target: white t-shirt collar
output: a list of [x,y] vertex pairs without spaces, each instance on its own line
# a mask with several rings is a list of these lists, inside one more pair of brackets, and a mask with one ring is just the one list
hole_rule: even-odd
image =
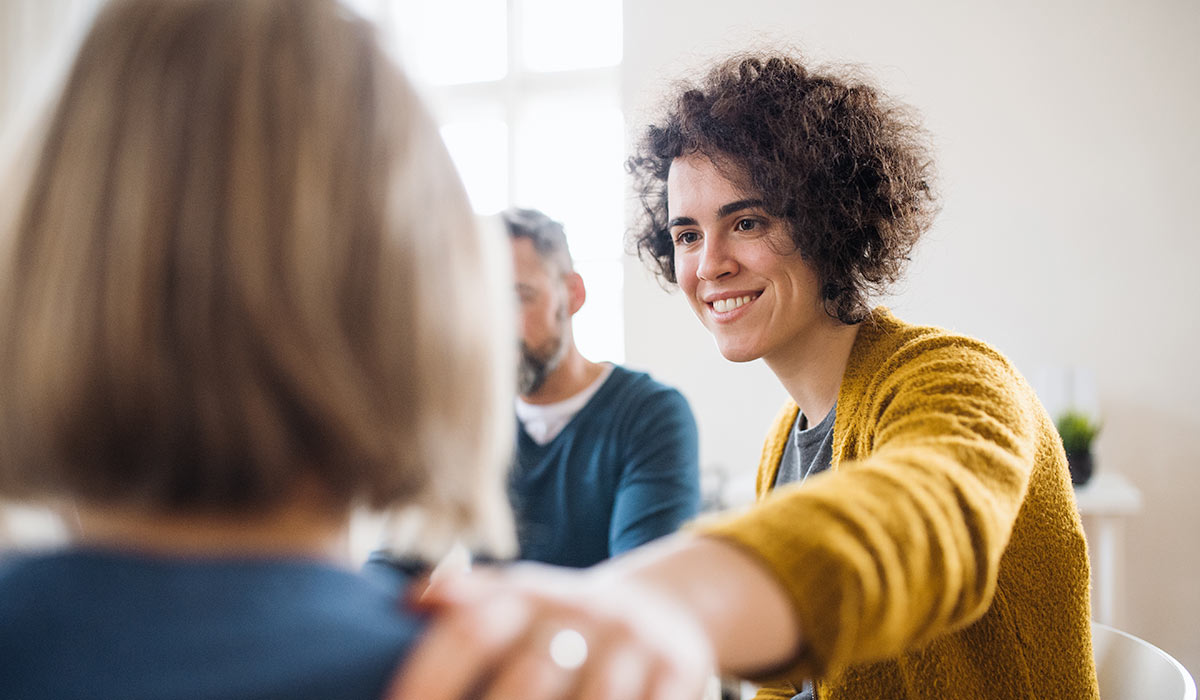
[[528,435],[539,445],[548,444],[563,430],[570,421],[590,400],[609,377],[614,369],[612,363],[603,363],[604,367],[597,379],[575,395],[561,401],[549,404],[531,404],[517,397],[514,403],[516,415]]

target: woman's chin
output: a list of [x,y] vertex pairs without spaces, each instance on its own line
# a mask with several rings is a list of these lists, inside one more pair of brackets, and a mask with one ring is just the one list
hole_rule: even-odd
[[721,343],[719,339],[717,342],[719,352],[726,360],[737,363],[743,363],[753,361],[758,359],[762,356],[755,348],[737,344],[731,344]]

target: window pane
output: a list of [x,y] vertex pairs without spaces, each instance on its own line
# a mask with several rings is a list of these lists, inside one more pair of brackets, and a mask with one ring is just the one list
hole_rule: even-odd
[[507,9],[505,0],[456,0],[452,2],[426,2],[406,3],[408,10],[396,13],[397,32],[405,65],[416,81],[434,85],[442,85],[499,80],[507,74]]
[[619,64],[622,59],[622,0],[590,0],[586,2],[569,2],[562,0],[524,0],[521,6],[522,59],[525,67],[535,71],[552,71],[611,66]]
[[440,131],[470,197],[473,208],[480,214],[491,214],[506,208],[508,195],[507,158],[507,126],[502,120],[485,119],[447,123]]
[[516,201],[519,205],[540,209],[564,223],[572,253],[576,260],[619,259],[623,251],[624,146],[622,112],[602,100],[573,98],[531,100],[520,113],[515,150]]
[[584,279],[587,296],[583,306],[573,319],[574,334],[581,353],[591,360],[624,363],[623,300],[623,268],[620,260],[578,262],[576,269]]

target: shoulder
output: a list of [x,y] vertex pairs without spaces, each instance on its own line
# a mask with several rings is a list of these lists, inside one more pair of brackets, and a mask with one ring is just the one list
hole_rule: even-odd
[[1002,353],[982,340],[937,327],[908,324],[891,315],[886,309],[880,308],[874,311],[860,330],[847,368],[845,382],[866,388],[870,385],[890,385],[952,380],[969,384],[989,383],[996,385],[1008,385],[1021,382],[1019,374]]
[[[178,697],[168,676],[146,674],[144,665],[129,664],[129,659],[150,659],[200,680],[191,692],[211,697],[242,696],[234,687],[248,682],[269,690],[264,696],[306,698],[374,698],[421,632],[424,622],[402,606],[399,585],[384,586],[342,568],[301,560],[172,560],[121,554],[69,551],[0,564],[0,654],[19,663],[22,672],[6,679],[0,672],[0,695],[6,696],[5,682],[20,687],[58,688],[73,681],[59,672],[67,664],[75,677],[105,677],[117,696]],[[102,645],[80,646],[79,640],[121,639],[120,653]],[[64,698],[72,693],[53,691],[47,696]]]
[[633,409],[679,412],[691,413],[689,404],[683,394],[675,388],[656,380],[648,373],[614,364],[612,374],[608,381],[612,391],[608,393],[609,402]]
[[78,582],[94,578],[95,568],[88,559],[72,552],[48,551],[12,552],[0,556],[0,631],[8,630],[15,621],[33,619],[49,615],[58,608],[53,602],[58,598],[68,598],[72,605],[84,607],[96,604],[94,598],[87,595]]
[[[44,587],[46,577],[40,570],[39,560],[32,556],[18,553],[0,554],[0,631],[10,631],[22,629],[18,621],[36,615],[35,605],[39,598],[36,593]],[[0,634],[0,647],[3,643],[3,639],[8,635]]]
[[847,368],[839,398],[839,424],[877,431],[890,427],[907,430],[952,432],[968,426],[981,434],[993,435],[997,430],[1010,437],[1032,436],[1044,412],[1033,390],[1003,353],[981,340],[936,327],[907,324],[890,315],[886,310],[876,310],[861,330]]

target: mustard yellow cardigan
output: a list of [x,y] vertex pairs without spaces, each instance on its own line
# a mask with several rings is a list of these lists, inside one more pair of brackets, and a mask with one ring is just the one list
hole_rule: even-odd
[[860,327],[839,392],[834,430],[832,469],[803,483],[770,490],[798,407],[788,401],[767,437],[758,471],[759,503],[742,513],[724,516],[697,528],[701,533],[728,539],[758,557],[789,592],[806,644],[795,663],[766,677],[757,698],[791,698],[803,678],[816,678],[819,700],[990,699],[1086,700],[1098,697],[1091,642],[1087,551],[1059,437],[1033,391],[1004,357],[981,342],[938,329],[905,324],[880,307]]

